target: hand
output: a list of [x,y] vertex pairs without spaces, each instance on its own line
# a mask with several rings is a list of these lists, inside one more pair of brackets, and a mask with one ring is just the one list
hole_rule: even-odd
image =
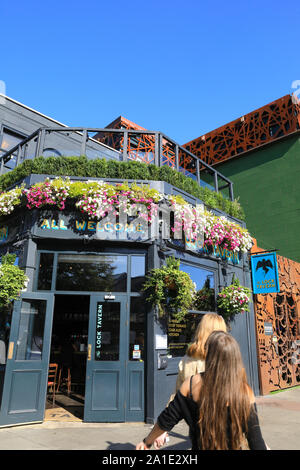
[[136,446],[136,450],[150,450],[150,447],[149,449],[143,441],[139,443]]
[[154,448],[157,449],[161,448],[166,442],[166,437],[167,439],[168,434],[169,433],[165,432],[157,438],[155,440],[153,444],[154,444]]

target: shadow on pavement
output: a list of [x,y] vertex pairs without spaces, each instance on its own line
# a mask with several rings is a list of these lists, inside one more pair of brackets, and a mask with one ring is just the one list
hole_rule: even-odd
[[135,445],[134,445],[131,443],[114,443],[107,441],[108,447],[107,446],[106,450],[135,450]]
[[[169,432],[170,439],[175,438],[180,439],[180,442],[175,443],[173,444],[171,443],[161,448],[161,450],[176,450],[178,451],[183,450],[187,450],[191,449],[191,442],[189,438],[189,437],[178,434],[174,432]],[[105,450],[135,450],[135,448],[137,443],[133,444],[128,442],[126,443],[113,443],[109,441],[107,441],[108,446]]]

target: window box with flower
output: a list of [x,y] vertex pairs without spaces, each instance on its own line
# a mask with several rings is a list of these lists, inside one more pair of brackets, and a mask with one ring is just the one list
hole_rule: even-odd
[[34,208],[39,209],[47,207],[57,208],[62,211],[67,207],[74,210],[78,210],[90,218],[99,220],[110,213],[116,215],[125,214],[129,217],[137,215],[143,219],[146,223],[151,224],[158,214],[161,202],[174,213],[174,224],[171,228],[174,234],[181,232],[188,240],[199,241],[208,247],[217,247],[238,253],[244,253],[251,249],[252,239],[248,231],[236,223],[229,220],[224,216],[218,216],[207,210],[201,205],[194,206],[188,203],[180,196],[173,196],[162,194],[146,185],[131,184],[130,187],[127,183],[117,184],[112,184],[102,181],[72,181],[68,178],[59,177],[51,180],[48,177],[45,181],[32,185],[29,189],[17,188],[0,194],[0,216],[4,217],[11,214],[17,206],[26,206],[29,210]]

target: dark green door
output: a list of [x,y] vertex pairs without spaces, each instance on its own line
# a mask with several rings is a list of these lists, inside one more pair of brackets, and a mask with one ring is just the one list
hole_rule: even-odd
[[45,402],[47,390],[48,372],[51,338],[54,294],[42,293],[27,293],[21,295],[20,299],[14,302],[10,336],[0,416],[0,426],[37,422],[43,421],[45,409]]
[[[96,422],[144,421],[144,369],[142,360],[129,360],[130,342],[130,323],[129,319],[130,303],[127,295],[118,294],[102,295],[91,295],[86,380],[85,405],[84,421]],[[135,354],[138,358],[139,353],[137,349]]]

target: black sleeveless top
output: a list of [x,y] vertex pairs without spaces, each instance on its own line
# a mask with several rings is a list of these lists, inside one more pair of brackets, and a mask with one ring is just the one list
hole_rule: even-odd
[[[201,450],[201,444],[199,441],[199,429],[198,425],[199,417],[199,413],[198,404],[192,399],[191,386],[188,396],[184,396],[179,390],[176,394],[172,402],[163,411],[158,417],[157,422],[160,428],[164,431],[169,432],[183,418],[189,427],[189,434],[192,444],[192,450]],[[251,409],[248,421],[248,430],[246,434],[250,450],[267,450],[266,446],[262,436],[258,418],[256,405],[255,402]],[[230,429],[230,415],[228,412],[227,434],[229,437]]]

